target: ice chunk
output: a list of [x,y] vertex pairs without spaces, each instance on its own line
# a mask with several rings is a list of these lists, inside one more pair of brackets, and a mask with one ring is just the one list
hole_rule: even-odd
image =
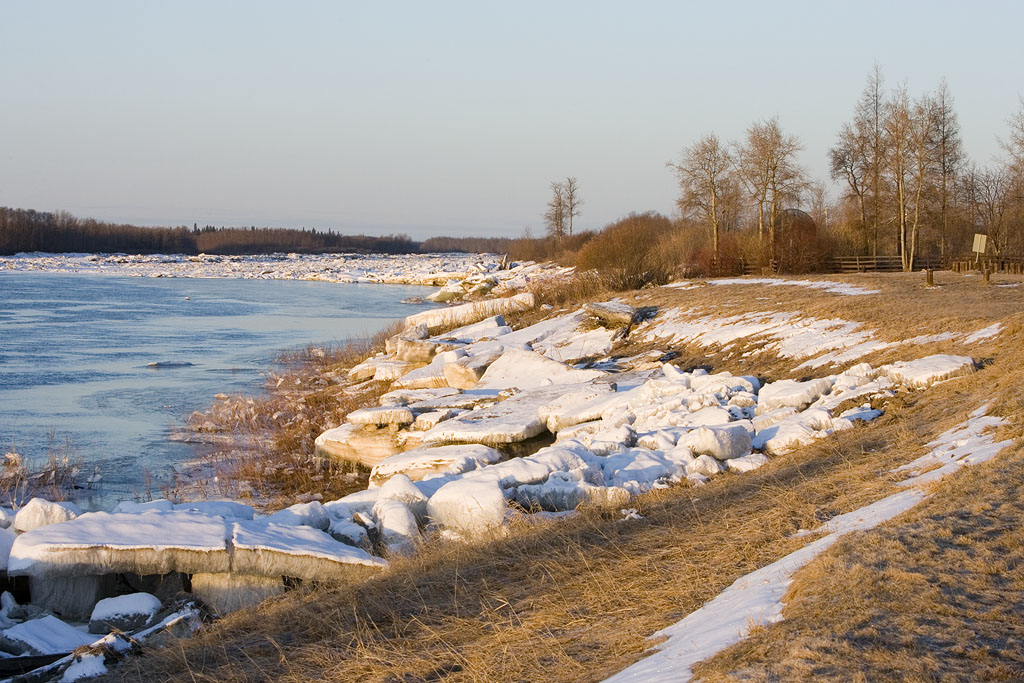
[[402,503],[419,519],[424,519],[426,515],[426,506],[428,497],[417,488],[406,474],[400,473],[391,477],[381,485],[374,508],[376,514],[377,505],[386,500],[394,500]]
[[800,409],[810,404],[823,394],[827,393],[831,389],[832,380],[828,378],[820,378],[802,382],[794,380],[781,380],[769,383],[762,387],[759,393],[758,402],[756,413],[760,415],[778,408],[789,407]]
[[389,457],[376,465],[370,473],[370,486],[380,485],[396,474],[403,473],[413,480],[417,480],[445,474],[459,474],[501,461],[504,457],[498,450],[479,444],[467,444],[435,447],[426,447],[412,450]]
[[374,574],[386,566],[386,562],[359,548],[336,541],[323,531],[306,526],[290,526],[268,523],[264,520],[237,522],[232,525],[232,543],[234,548],[232,569],[235,573],[271,577],[287,576],[308,580],[359,580]]
[[725,470],[725,468],[718,460],[708,455],[704,454],[697,457],[694,462],[686,467],[687,477],[688,479],[695,474],[707,477],[713,476]]
[[254,511],[252,507],[238,502],[223,500],[209,500],[180,503],[173,506],[175,510],[191,511],[203,514],[217,516],[233,520],[249,520],[254,518]]
[[407,327],[422,323],[427,325],[430,331],[466,325],[477,322],[487,317],[529,310],[536,305],[535,296],[531,293],[524,293],[505,298],[489,299],[446,308],[436,309],[421,312],[407,317],[405,323]]
[[702,426],[688,433],[681,439],[680,443],[689,447],[694,454],[707,454],[719,460],[726,460],[743,456],[750,452],[752,445],[752,438],[745,425],[737,424],[736,425],[712,427]]
[[116,513],[139,513],[153,510],[164,511],[169,511],[174,509],[174,505],[170,500],[164,499],[160,499],[146,502],[120,501],[112,511]]
[[3,644],[18,654],[32,654],[39,655],[63,653],[72,651],[79,647],[91,644],[95,639],[50,614],[38,619],[33,619],[4,630],[2,636]]
[[148,593],[135,593],[101,600],[95,606],[89,619],[89,632],[95,634],[105,634],[114,629],[122,631],[130,631],[147,626],[152,618],[162,607],[161,600]]
[[329,523],[329,517],[322,504],[317,501],[297,504],[276,512],[259,521],[272,524],[295,526],[303,525],[322,530],[328,529]]
[[9,575],[30,575],[35,577],[93,575],[115,573],[128,573],[144,575],[161,574],[177,571],[188,573],[201,572],[226,572],[231,567],[226,545],[228,530],[224,519],[185,511],[160,512],[151,511],[140,514],[93,512],[67,522],[42,527],[20,535],[12,547],[8,568]]
[[404,407],[371,407],[354,410],[345,417],[349,423],[357,425],[374,425],[381,426],[393,424],[402,425],[412,423],[414,419],[412,411]]
[[545,432],[546,425],[538,416],[538,408],[561,393],[563,389],[550,387],[545,390],[540,389],[515,395],[488,408],[468,412],[443,422],[422,435],[422,444],[478,443],[492,446],[523,441]]
[[683,469],[676,463],[655,452],[639,449],[632,449],[625,452],[608,456],[600,464],[609,485],[629,487],[645,490],[653,483],[683,476]]
[[490,532],[500,527],[504,521],[508,510],[505,496],[497,481],[487,478],[463,478],[448,483],[441,487],[428,501],[428,513],[433,522],[444,527],[469,536],[473,536]]
[[73,503],[55,503],[38,497],[32,499],[23,507],[16,514],[13,526],[16,531],[27,532],[44,526],[68,521],[77,517],[82,513]]
[[[421,539],[420,533],[416,517],[409,507],[400,500],[379,498],[374,507],[373,512],[378,521],[381,534],[381,540],[392,554],[406,554],[412,551]],[[423,507],[425,508],[425,497]],[[390,481],[395,481],[397,477]]]
[[502,389],[512,387],[523,389],[555,385],[580,384],[601,377],[604,373],[597,370],[578,370],[535,352],[516,349],[509,349],[490,365],[479,381],[478,388]]
[[745,473],[756,469],[768,463],[769,461],[768,457],[759,453],[751,453],[745,456],[731,459],[724,461],[730,472],[739,473]]

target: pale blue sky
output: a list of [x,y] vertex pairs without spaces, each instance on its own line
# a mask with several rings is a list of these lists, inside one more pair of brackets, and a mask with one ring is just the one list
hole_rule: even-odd
[[589,2],[149,2],[0,0],[0,205],[48,210],[65,209],[79,215],[143,224],[273,225],[339,228],[346,232],[518,236],[527,225],[538,235],[550,181],[576,175],[586,202],[578,226],[596,228],[634,209],[672,213],[677,191],[666,163],[704,131],[737,140],[751,122],[774,114],[806,145],[801,160],[816,176],[826,177],[825,153],[851,111],[876,60],[891,86],[906,80],[915,95],[934,88],[946,76],[957,104],[967,151],[979,163],[990,160],[1024,89],[1024,2]]

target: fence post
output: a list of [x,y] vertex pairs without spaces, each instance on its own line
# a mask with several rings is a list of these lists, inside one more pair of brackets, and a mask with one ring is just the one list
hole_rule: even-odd
[[926,272],[926,286],[930,287],[934,286],[933,271],[932,269],[928,269],[924,272]]
[[984,284],[989,284],[990,282],[990,276],[991,272],[989,268],[987,266],[983,271],[983,280]]

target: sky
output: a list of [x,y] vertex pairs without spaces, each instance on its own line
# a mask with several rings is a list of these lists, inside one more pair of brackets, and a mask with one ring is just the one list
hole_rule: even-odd
[[751,123],[774,115],[805,146],[800,159],[815,178],[828,179],[826,153],[878,62],[889,87],[905,83],[915,97],[935,89],[945,77],[955,100],[966,151],[978,164],[991,163],[1024,91],[1024,1],[689,2],[448,2],[72,1],[0,0],[0,206],[69,211],[78,216],[143,225],[217,225],[333,228],[344,233],[519,237],[526,229],[539,236],[551,182],[575,176],[584,201],[577,229],[598,228],[632,211],[656,210],[672,216],[679,189],[666,164],[704,133],[738,141]]

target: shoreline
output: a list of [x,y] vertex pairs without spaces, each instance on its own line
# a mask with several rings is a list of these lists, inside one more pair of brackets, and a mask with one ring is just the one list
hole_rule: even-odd
[[[510,326],[495,306],[511,306],[513,297],[489,299],[411,316],[403,330],[386,340],[383,351],[330,368],[337,386],[370,390],[339,425],[316,438],[321,457],[343,460],[355,458],[371,469],[367,487],[332,501],[307,500],[264,517],[234,508],[227,512],[231,548],[247,548],[258,530],[260,552],[321,557],[310,543],[334,539],[335,564],[369,566],[379,560],[415,556],[423,547],[453,539],[501,538],[516,521],[573,515],[581,507],[626,514],[637,497],[672,487],[688,488],[747,474],[825,438],[863,426],[883,416],[889,402],[905,395],[925,396],[932,386],[984,371],[971,357],[951,353],[996,341],[1003,328],[998,324],[896,343],[860,325],[852,337],[850,322],[775,314],[715,318],[661,303],[651,317],[638,317],[644,303],[665,296],[699,299],[706,282],[632,294],[633,304],[618,299],[541,311],[533,295],[522,326]],[[749,344],[747,336],[776,335],[772,354],[793,371],[816,358],[841,367],[822,368],[813,379],[782,379],[786,373],[769,372],[759,378],[720,370],[728,346]],[[705,346],[708,370],[668,364],[666,352],[681,335],[687,345]],[[167,524],[181,523],[180,513],[198,505],[156,501],[119,510],[119,515],[162,515]],[[237,575],[230,586],[231,599],[253,605],[266,597],[262,583],[242,581]],[[521,457],[509,457],[501,451],[548,432],[554,438]],[[197,595],[228,610],[224,589],[199,588]],[[882,294],[841,287],[826,295],[852,299]],[[270,569],[302,577],[306,569],[274,566]],[[789,281],[804,290],[821,290],[807,281]],[[743,289],[756,281],[744,281],[729,284]],[[45,562],[33,556],[28,568]],[[226,567],[236,561],[229,549]],[[900,351],[900,360],[884,360]]]

